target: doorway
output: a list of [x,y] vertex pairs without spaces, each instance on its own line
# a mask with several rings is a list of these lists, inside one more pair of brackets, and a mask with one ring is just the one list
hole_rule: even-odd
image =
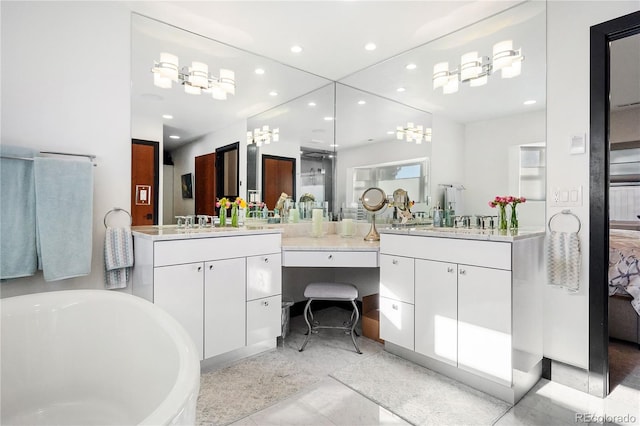
[[296,158],[292,158],[267,155],[262,155],[262,188],[263,200],[269,209],[274,208],[280,196],[283,192],[290,196],[295,200],[296,199],[295,186]]
[[159,172],[158,174],[159,156],[159,142],[149,141],[136,139],[132,139],[131,164],[131,206],[132,226],[157,225],[158,221]]
[[215,212],[216,194],[216,152],[204,155],[195,157],[195,214],[213,216],[217,213]]
[[611,106],[609,102],[610,88],[610,42],[640,33],[640,12],[636,12],[591,27],[590,36],[590,194],[590,218],[589,241],[590,262],[589,271],[589,393],[604,398],[610,393],[609,372],[609,297],[608,282],[610,219],[609,213],[610,159],[610,114]]

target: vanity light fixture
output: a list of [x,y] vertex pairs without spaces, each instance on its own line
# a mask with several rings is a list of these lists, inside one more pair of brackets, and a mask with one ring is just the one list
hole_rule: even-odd
[[416,144],[421,144],[423,140],[427,142],[431,142],[432,136],[432,128],[425,128],[421,125],[414,126],[414,123],[409,122],[406,126],[397,126],[396,132],[396,136],[398,140],[405,140],[408,142],[416,141]]
[[185,66],[181,68],[178,61],[178,57],[172,54],[165,52],[161,52],[159,61],[154,61],[154,65],[151,70],[154,76],[154,85],[161,88],[171,88],[173,82],[183,85],[186,93],[193,94],[198,94],[205,93],[210,94],[214,99],[223,100],[227,99],[228,94],[235,95],[235,75],[234,71],[226,69],[220,69],[219,77],[209,74],[207,63],[193,61],[190,67]]
[[511,78],[520,75],[522,62],[524,59],[521,49],[513,50],[513,40],[506,40],[495,44],[493,47],[493,54],[492,58],[479,56],[477,51],[468,52],[462,55],[460,65],[456,69],[449,71],[449,62],[441,62],[434,65],[433,74],[433,86],[434,90],[441,87],[444,94],[450,94],[458,91],[459,82],[466,83],[468,82],[471,87],[481,86],[487,83],[489,76],[500,70],[502,78]]
[[269,125],[265,125],[261,128],[256,128],[252,133],[251,131],[247,132],[247,144],[256,144],[259,148],[263,144],[267,145],[271,143],[271,141],[275,142],[279,141],[279,128],[269,129]]

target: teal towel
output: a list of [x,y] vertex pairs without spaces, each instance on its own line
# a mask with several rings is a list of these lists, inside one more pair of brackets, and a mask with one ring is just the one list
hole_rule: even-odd
[[[34,184],[33,161],[20,159],[0,158],[0,279],[8,279],[34,275],[37,269],[36,240],[35,189]],[[28,158],[33,158],[36,152],[25,148],[2,145],[0,151],[1,156],[14,156]]]
[[38,239],[38,253],[39,263],[46,281],[55,281],[89,274],[91,270],[92,247],[93,187],[93,165],[90,161],[61,158],[36,157],[34,161],[34,167],[36,198],[36,215]]

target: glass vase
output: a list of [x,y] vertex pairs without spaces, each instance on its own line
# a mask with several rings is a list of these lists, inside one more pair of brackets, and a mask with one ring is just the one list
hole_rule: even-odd
[[515,230],[519,229],[518,228],[518,220],[517,216],[516,207],[515,205],[512,205],[511,211],[510,224],[510,229]]
[[222,207],[221,207],[219,211],[219,225],[220,227],[224,227],[226,226],[227,212],[226,208]]
[[231,226],[234,227],[238,227],[238,209],[237,204],[234,203],[232,206],[231,213]]
[[499,224],[498,229],[501,230],[507,230],[507,223],[506,206],[504,205],[499,205]]

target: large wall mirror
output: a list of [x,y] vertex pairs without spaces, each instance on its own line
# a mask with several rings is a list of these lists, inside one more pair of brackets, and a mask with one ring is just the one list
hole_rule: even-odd
[[[245,198],[247,191],[247,153],[246,140],[247,118],[289,101],[330,83],[327,79],[304,72],[275,61],[134,13],[132,17],[132,138],[159,142],[164,165],[158,165],[157,173],[161,176],[158,202],[163,213],[159,224],[175,223],[174,216],[195,214],[195,203],[199,187],[193,187],[194,198],[183,198],[181,188],[181,176],[195,173],[195,159],[219,151],[224,160],[225,170],[220,176],[229,176],[229,182],[218,182],[214,185],[223,192],[215,197],[237,193]],[[151,70],[155,62],[161,61],[161,53],[169,53],[177,57],[179,68],[191,67],[193,62],[208,64],[209,73],[219,77],[221,68],[234,71],[235,94],[227,94],[227,100],[214,99],[211,93],[187,94],[183,85],[173,82],[172,87],[162,88],[154,85],[154,75]],[[222,148],[237,143],[238,151],[226,151]],[[207,181],[214,178],[200,179],[196,175],[194,181]],[[210,197],[205,203],[215,203],[215,199]],[[231,161],[235,152],[236,168]]]
[[[460,214],[496,214],[487,204],[497,195],[519,195],[527,197],[528,201],[521,209],[520,224],[527,226],[544,226],[545,217],[546,67],[546,6],[544,2],[527,2],[342,79],[342,83],[420,110],[431,112],[432,138],[427,156],[431,161],[431,206],[444,202],[444,192],[452,185],[461,188],[462,202],[455,211]],[[473,87],[468,83],[459,83],[457,92],[445,94],[442,88],[434,89],[433,78],[435,64],[447,62],[450,71],[460,66],[462,56],[470,52],[477,52],[478,57],[492,57],[495,44],[509,40],[514,49],[520,49],[524,59],[521,63],[521,74],[510,78],[501,78],[501,72],[492,72],[484,85]],[[390,147],[382,154],[362,149],[363,156],[368,151],[373,163],[373,158],[383,159],[395,150]],[[336,143],[341,143],[339,130]],[[481,59],[485,65],[489,58]],[[395,147],[406,145],[398,142]]]
[[[529,199],[520,209],[520,226],[542,226],[545,220],[546,64],[546,6],[544,2],[526,2],[334,82],[135,14],[133,18],[132,99],[132,138],[163,141],[165,154],[173,159],[173,181],[193,171],[194,158],[239,141],[239,195],[249,198],[251,193],[263,200],[262,155],[295,160],[293,195],[298,199],[308,191],[329,204],[333,214],[356,203],[360,189],[373,181],[363,178],[375,168],[378,185],[402,186],[417,203],[417,211],[428,211],[442,202],[447,188],[456,187],[462,195],[457,214],[496,214],[487,203],[497,195],[522,195]],[[225,101],[185,94],[181,88],[159,89],[153,85],[152,65],[164,51],[177,55],[183,65],[196,61],[208,62],[211,72],[224,67],[235,72],[236,92]],[[459,67],[462,55],[477,51],[482,66],[487,64],[496,44],[509,40],[524,57],[519,75],[503,79],[500,72],[490,73],[485,84],[473,88],[469,83],[460,83],[457,92],[446,94],[433,87],[434,65],[448,61],[450,71]],[[183,199],[178,190],[171,191],[172,213],[165,213],[164,223],[173,223],[173,215],[193,214],[193,201]],[[398,140],[398,127],[407,129],[410,124],[431,130],[431,141]],[[257,146],[254,130],[265,131],[271,138]],[[180,129],[185,136],[176,143],[168,137]],[[173,114],[171,122],[162,118],[162,114]],[[278,141],[272,137],[277,128]]]

